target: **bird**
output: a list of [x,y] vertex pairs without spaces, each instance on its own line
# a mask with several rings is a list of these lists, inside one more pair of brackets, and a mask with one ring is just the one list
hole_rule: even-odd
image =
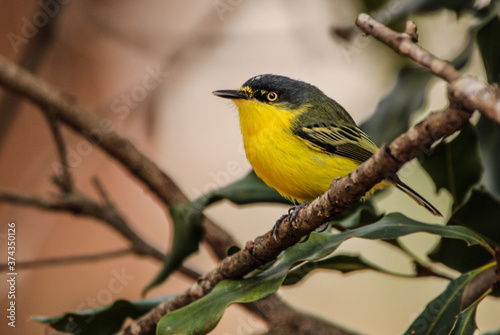
[[[232,100],[238,110],[241,130],[246,156],[254,171],[266,184],[275,189],[283,196],[298,205],[293,207],[295,215],[305,205],[327,191],[332,181],[336,178],[346,176],[373,155],[378,149],[377,145],[360,129],[347,111],[338,103],[326,95],[317,87],[306,82],[275,74],[262,74],[250,78],[238,89],[227,89],[213,91],[214,96]],[[371,191],[393,185],[408,195],[435,216],[443,216],[434,206],[395,175],[375,185]]]

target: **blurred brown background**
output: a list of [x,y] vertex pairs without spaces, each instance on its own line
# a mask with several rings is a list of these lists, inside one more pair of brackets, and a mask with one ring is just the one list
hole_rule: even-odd
[[[53,37],[45,45],[36,73],[102,117],[112,120],[118,129],[152,157],[191,197],[236,180],[246,174],[250,168],[244,156],[236,111],[232,105],[210,95],[214,89],[236,88],[253,75],[265,73],[281,74],[313,83],[344,106],[359,123],[370,115],[377,103],[391,87],[401,58],[374,40],[359,37],[350,45],[332,39],[328,32],[332,25],[351,24],[362,9],[356,1],[221,1],[150,1],[74,1],[50,8],[60,13],[55,22]],[[366,334],[397,334],[402,332],[432,298],[444,288],[447,282],[437,279],[401,279],[367,271],[345,276],[335,273],[317,272],[300,285],[281,289],[281,294],[294,305]],[[8,327],[5,317],[0,318],[0,334],[42,334],[44,326],[26,319],[31,315],[57,315],[65,311],[93,308],[120,298],[139,300],[141,291],[159,270],[160,264],[152,260],[127,256],[98,262],[33,269],[18,270],[16,299],[17,315],[16,329]],[[54,214],[25,208],[0,205],[0,263],[6,261],[7,222],[17,223],[17,261],[86,254],[122,249],[128,246],[118,235],[98,222],[66,214]],[[57,161],[54,143],[45,119],[35,107],[24,101],[15,117],[2,128],[0,148],[0,188],[49,198],[57,191],[50,181],[53,161]],[[165,213],[147,191],[97,148],[65,128],[66,137],[77,184],[87,194],[96,195],[90,181],[94,175],[101,179],[114,200],[141,234],[166,251],[171,233]],[[44,24],[37,1],[2,1],[0,16],[0,54],[18,61],[27,44]],[[256,206],[240,208],[224,202],[206,213],[234,235],[241,244],[270,229],[275,219],[287,210],[281,206]],[[460,49],[466,27],[453,13],[443,12],[417,20],[421,44],[445,59]],[[344,244],[343,250],[362,252],[370,259],[392,270],[410,273],[410,261],[386,246],[373,242],[354,240]],[[234,305],[228,310],[214,334],[252,334],[264,329],[264,325]],[[406,181],[439,207],[447,208],[447,195],[433,196],[433,186],[417,167],[409,167],[403,175]],[[437,222],[405,197],[389,196],[380,205],[391,210],[405,205],[410,215],[431,222]],[[499,303],[487,299],[479,308],[479,327],[484,330],[496,326]],[[176,275],[165,284],[149,293],[149,297],[183,291],[192,283],[181,275]],[[434,237],[419,235],[403,239],[422,256],[436,241]],[[203,273],[216,265],[204,250],[187,262]],[[444,104],[445,86],[437,80],[432,88],[433,100],[426,110],[438,108]],[[0,284],[0,308],[2,317],[7,307],[6,273],[1,273]],[[466,70],[481,73],[473,67]]]

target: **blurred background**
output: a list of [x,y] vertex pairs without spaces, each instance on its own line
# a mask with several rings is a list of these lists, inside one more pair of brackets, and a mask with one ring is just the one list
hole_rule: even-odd
[[[111,120],[117,129],[151,157],[170,175],[191,199],[245,176],[250,169],[243,150],[237,113],[232,103],[212,96],[213,90],[237,88],[250,77],[265,73],[280,74],[312,83],[343,105],[358,123],[370,117],[379,102],[391,89],[403,60],[388,48],[373,40],[356,35],[350,43],[332,37],[331,28],[351,25],[359,13],[366,10],[360,1],[330,0],[298,1],[222,1],[171,0],[167,1],[45,1],[10,1],[2,0],[0,15],[0,54],[18,62],[24,57],[38,75],[102,117]],[[347,275],[318,271],[299,285],[281,289],[280,294],[294,306],[365,334],[398,334],[404,331],[430,300],[443,290],[448,282],[435,278],[403,279],[369,271]],[[18,270],[16,294],[17,320],[15,329],[8,327],[4,317],[0,325],[1,334],[42,334],[44,326],[26,319],[32,315],[57,315],[66,311],[93,308],[121,298],[136,300],[160,268],[160,263],[149,259],[128,255],[98,262]],[[17,262],[124,249],[128,245],[122,238],[99,222],[63,213],[52,213],[0,204],[0,254],[6,255],[7,222],[16,221],[17,244],[16,257]],[[36,107],[23,100],[15,114],[2,109],[0,136],[0,188],[50,198],[57,190],[51,181],[58,155],[46,120]],[[90,179],[98,175],[114,201],[142,236],[165,252],[170,242],[168,216],[147,191],[97,148],[69,130],[64,129],[77,185],[86,194],[97,196]],[[288,207],[267,205],[240,207],[224,202],[207,210],[207,215],[226,229],[242,244],[269,230]],[[440,11],[416,18],[422,46],[444,59],[452,58],[462,47],[472,18],[449,11]],[[341,249],[362,253],[369,259],[393,271],[408,273],[412,271],[411,261],[385,245],[373,241],[349,240]],[[265,329],[264,324],[237,306],[231,306],[213,334],[254,334]],[[449,202],[448,194],[436,194],[433,184],[417,165],[411,163],[401,174],[404,180],[445,212]],[[434,223],[441,222],[396,192],[379,200],[379,205],[389,211],[404,207],[407,215]],[[479,329],[485,330],[498,326],[498,303],[488,299],[478,308]],[[193,283],[178,273],[166,283],[151,291],[148,297],[181,292]],[[429,89],[432,98],[421,111],[437,110],[446,104],[446,87],[441,81],[433,80]],[[421,256],[437,242],[436,238],[426,235],[416,235],[402,239]],[[188,260],[188,265],[203,273],[217,265],[203,249]],[[8,308],[6,274],[2,273],[0,284],[0,311]],[[484,76],[476,59],[464,71]],[[25,50],[33,39],[42,40],[34,52],[26,55]],[[51,25],[52,36],[38,36],[47,24]]]

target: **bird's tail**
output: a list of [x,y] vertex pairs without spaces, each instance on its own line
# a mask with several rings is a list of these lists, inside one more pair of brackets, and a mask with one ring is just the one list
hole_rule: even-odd
[[394,177],[390,179],[392,183],[393,182],[397,188],[404,192],[419,204],[425,208],[434,215],[440,217],[444,216],[437,209],[423,197],[410,187],[403,182],[397,177],[394,181]]

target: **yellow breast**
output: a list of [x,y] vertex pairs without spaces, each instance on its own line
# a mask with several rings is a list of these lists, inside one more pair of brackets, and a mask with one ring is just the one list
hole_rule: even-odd
[[291,129],[293,120],[305,110],[297,110],[291,111],[252,100],[233,100],[238,108],[240,116],[240,124],[247,158],[257,174],[261,178],[270,186],[274,188],[284,196],[299,203],[313,200],[327,190],[333,179],[345,176],[360,164],[355,161],[341,156],[329,154],[315,150],[306,145],[302,140],[293,134]]

